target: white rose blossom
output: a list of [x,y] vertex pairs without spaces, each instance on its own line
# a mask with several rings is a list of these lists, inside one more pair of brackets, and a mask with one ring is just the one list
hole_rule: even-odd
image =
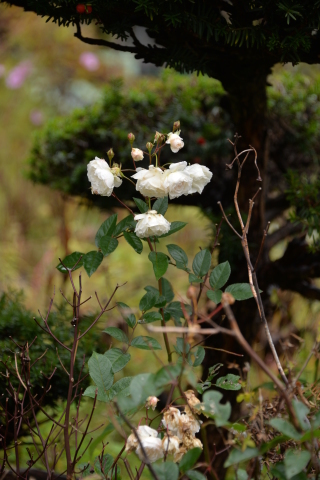
[[183,172],[186,173],[192,178],[192,185],[189,193],[193,193],[197,192],[201,194],[204,188],[210,181],[212,177],[212,172],[205,166],[197,164],[194,164],[187,167]]
[[147,458],[146,459],[140,444],[140,442],[136,450],[136,453],[140,459],[146,463],[152,463],[156,461],[161,458],[163,458],[164,454],[162,446],[162,442],[160,438],[156,438],[153,436],[148,437],[141,437],[141,443],[146,454]]
[[143,151],[137,148],[132,148],[131,153],[131,155],[133,159],[135,162],[143,160],[144,157],[143,152]]
[[180,134],[180,131],[176,132],[178,133],[172,133],[172,132],[168,134],[166,143],[171,145],[170,146],[171,150],[173,153],[177,153],[178,151],[184,147],[184,143],[182,139],[179,134]]
[[177,454],[179,451],[180,443],[180,439],[176,436],[170,436],[166,435],[162,440],[162,447],[165,454],[170,454],[168,455]]
[[177,435],[179,438],[183,439],[184,435],[188,432],[194,435],[200,431],[200,426],[202,422],[198,420],[193,416],[190,416],[186,414],[182,414],[179,418],[178,428]]
[[165,171],[164,176],[164,185],[169,195],[169,198],[172,199],[177,198],[183,195],[187,195],[191,192],[193,180],[190,175],[186,172],[187,162],[178,162],[170,165],[169,169]]
[[163,415],[163,417],[162,422],[165,427],[169,429],[169,431],[173,433],[177,432],[179,424],[179,420],[181,415],[179,410],[178,409],[174,407],[170,407]]
[[146,213],[135,215],[134,219],[137,223],[135,230],[136,235],[140,238],[144,238],[152,236],[159,236],[168,233],[170,229],[170,223],[160,214],[155,210],[151,210]]
[[96,158],[88,163],[87,170],[87,175],[89,180],[91,184],[91,189],[93,194],[97,194],[103,196],[111,196],[114,187],[119,187],[122,183],[122,179],[118,177],[118,172],[113,172],[105,160],[95,157]]
[[150,165],[148,170],[143,168],[137,168],[137,172],[131,177],[137,180],[136,189],[138,191],[145,197],[153,197],[162,198],[167,195],[167,191],[164,185],[163,171],[159,168],[152,165]]

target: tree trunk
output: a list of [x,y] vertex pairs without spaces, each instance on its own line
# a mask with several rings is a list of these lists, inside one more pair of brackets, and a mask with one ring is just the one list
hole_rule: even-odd
[[[237,145],[238,153],[251,145],[256,149],[258,157],[257,161],[263,182],[257,181],[258,172],[254,164],[254,155],[250,154],[243,169],[238,197],[239,206],[245,222],[248,210],[249,201],[261,185],[263,189],[256,199],[252,215],[248,240],[252,260],[254,263],[258,253],[263,231],[266,225],[264,210],[265,191],[267,187],[266,170],[268,156],[266,134],[266,122],[267,100],[266,92],[267,78],[270,68],[265,66],[253,71],[239,66],[235,69],[233,74],[220,79],[228,95],[229,109],[235,130],[241,137]],[[243,302],[236,302],[232,307],[242,332],[248,342],[252,343],[261,325],[256,306],[255,301],[251,299]],[[220,371],[221,376],[231,373],[239,374],[239,370],[228,368],[228,364],[238,364],[241,369],[246,361],[250,360],[245,356],[241,357],[216,350],[207,350],[204,365],[203,379],[207,378],[208,369],[219,362],[224,364]],[[220,336],[209,337],[204,344],[209,347],[220,348],[239,354],[245,354],[232,337],[224,337]],[[239,255],[232,266],[231,283],[243,282],[248,283],[248,271],[243,251],[239,248]],[[213,443],[217,452],[225,448],[222,436],[217,429],[213,428],[208,431],[208,444],[210,453],[214,452]],[[223,391],[225,400],[230,402],[232,406],[232,421],[238,420],[240,413],[240,405],[235,401],[239,392]],[[227,451],[215,457],[213,467],[219,480],[225,478],[224,462],[228,455]],[[241,233],[236,215],[231,215],[230,220],[236,229]],[[219,324],[222,320],[222,316],[213,318]],[[230,230],[229,234],[237,241],[235,234]],[[234,189],[229,192],[231,199],[234,195]],[[234,172],[234,187],[236,186],[236,172]],[[237,170],[236,163],[232,169]],[[220,260],[225,261],[227,257]],[[221,242],[223,248],[223,238]]]

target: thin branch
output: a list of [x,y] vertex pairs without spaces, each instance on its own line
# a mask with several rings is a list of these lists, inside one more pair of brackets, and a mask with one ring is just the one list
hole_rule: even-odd
[[266,237],[267,236],[271,221],[270,223],[269,221],[264,231],[263,237],[261,242],[259,251],[254,267],[254,271],[256,271],[258,263],[260,259],[263,249]]
[[219,206],[224,218],[230,227],[239,238],[242,239],[241,235],[238,233],[229,221],[226,215],[222,206],[221,202],[219,202],[221,201],[217,202]]
[[133,47],[125,46],[117,44],[116,43],[101,39],[94,39],[82,36],[80,24],[78,21],[76,24],[77,26],[77,30],[75,34],[74,32],[74,37],[78,38],[78,39],[87,44],[93,45],[104,46],[111,48],[118,51],[134,53],[138,53],[137,49]]

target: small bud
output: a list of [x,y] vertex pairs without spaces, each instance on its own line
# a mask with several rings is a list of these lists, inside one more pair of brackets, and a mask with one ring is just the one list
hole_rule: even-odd
[[133,133],[129,133],[127,137],[128,137],[128,139],[131,144],[135,141],[135,137]]
[[153,144],[151,142],[147,142],[146,147],[149,152],[150,153],[153,147]]
[[173,132],[177,131],[175,130],[180,130],[180,121],[175,121],[173,125]]
[[159,400],[157,397],[153,396],[149,396],[147,399],[145,406],[147,409],[152,408],[153,412],[154,411],[156,407]]
[[192,299],[197,297],[198,293],[198,289],[195,286],[191,285],[190,285],[187,291],[187,293],[186,295],[188,299]]
[[226,292],[222,294],[222,304],[226,304],[231,305],[235,303],[235,299],[230,292]]
[[112,148],[110,148],[107,153],[107,155],[109,159],[110,162],[113,158],[115,154],[114,153]]
[[161,133],[157,131],[156,131],[154,140],[157,141],[163,142],[161,141],[163,141],[165,136]]

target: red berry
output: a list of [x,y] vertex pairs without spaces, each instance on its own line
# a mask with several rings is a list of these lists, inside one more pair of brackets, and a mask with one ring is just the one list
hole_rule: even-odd
[[80,14],[81,14],[85,13],[86,9],[86,6],[83,4],[78,4],[76,7],[77,12]]
[[92,6],[90,5],[86,5],[86,13],[88,14],[92,13]]
[[200,145],[202,145],[206,143],[206,141],[204,137],[200,137],[197,139],[197,143]]

